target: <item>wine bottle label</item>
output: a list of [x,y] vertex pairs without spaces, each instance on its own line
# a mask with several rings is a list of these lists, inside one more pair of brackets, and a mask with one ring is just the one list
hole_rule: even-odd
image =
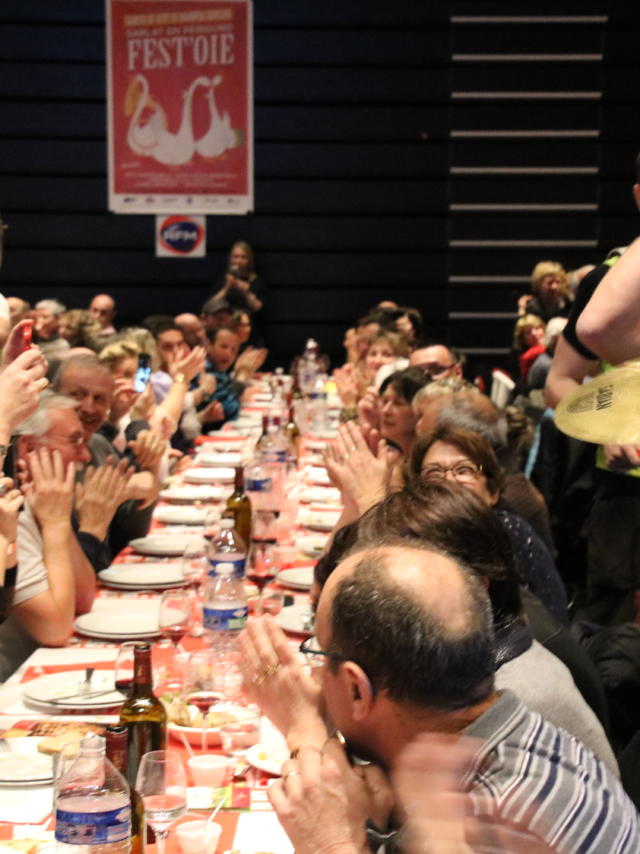
[[205,628],[214,631],[240,631],[245,627],[248,615],[248,606],[244,605],[233,609],[220,609],[205,607],[203,610],[203,623]]
[[79,812],[56,809],[55,839],[66,844],[77,845],[91,845],[101,843],[110,843],[125,840],[130,836],[131,824],[131,813],[130,806],[126,805],[116,809],[99,812]]
[[238,578],[243,578],[245,574],[246,560],[246,556],[235,558],[223,555],[224,556],[210,558],[210,569],[208,573],[209,576],[214,577],[217,575],[217,564],[226,563],[232,564],[234,568],[233,575]]

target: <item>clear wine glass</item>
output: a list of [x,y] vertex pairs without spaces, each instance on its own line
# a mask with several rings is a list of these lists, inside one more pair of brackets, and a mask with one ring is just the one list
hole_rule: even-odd
[[133,692],[134,664],[134,653],[136,642],[126,642],[120,645],[116,659],[114,673],[114,680],[116,689],[122,693],[125,697],[131,697]]
[[202,737],[202,750],[205,751],[207,734],[207,716],[212,706],[221,701],[222,694],[216,683],[216,656],[212,650],[202,650],[192,653],[189,658],[185,680],[184,695],[187,704],[196,706],[202,714],[203,718]]
[[210,541],[216,538],[220,531],[221,506],[216,505],[207,507],[204,523],[204,537]]
[[265,612],[265,587],[276,578],[277,570],[273,541],[258,541],[254,540],[249,566],[245,576],[258,587],[259,593],[258,599],[254,606],[254,614],[258,616]]
[[166,841],[171,823],[186,813],[186,773],[180,756],[176,751],[160,750],[149,752],[143,755],[137,774],[136,788],[143,800],[146,822],[154,831],[157,841],[158,854],[165,854]]
[[192,615],[190,633],[194,637],[199,637],[202,633],[202,604],[199,598],[199,589],[207,576],[210,566],[205,549],[205,542],[202,536],[189,541],[182,556],[182,573],[187,583],[186,587],[192,598]]
[[179,643],[189,629],[192,608],[190,593],[186,590],[167,590],[161,597],[159,613],[159,629],[162,636],[172,643],[174,654],[181,650]]

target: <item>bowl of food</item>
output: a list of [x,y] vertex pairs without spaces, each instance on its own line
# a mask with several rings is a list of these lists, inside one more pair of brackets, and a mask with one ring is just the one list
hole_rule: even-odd
[[222,744],[220,729],[223,725],[239,723],[245,718],[253,716],[254,711],[238,704],[220,701],[212,698],[213,702],[208,711],[203,711],[203,706],[190,703],[183,697],[176,696],[171,698],[163,697],[168,716],[167,733],[181,743],[185,737],[189,744],[199,749],[218,747]]

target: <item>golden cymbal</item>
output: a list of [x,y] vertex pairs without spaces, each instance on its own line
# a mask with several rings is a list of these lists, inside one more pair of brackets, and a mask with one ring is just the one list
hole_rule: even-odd
[[558,429],[573,437],[592,443],[603,444],[640,444],[640,361],[634,361],[602,373],[560,401],[555,412],[555,422]]

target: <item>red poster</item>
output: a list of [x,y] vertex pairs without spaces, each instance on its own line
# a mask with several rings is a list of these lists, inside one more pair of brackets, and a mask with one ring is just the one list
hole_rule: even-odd
[[252,26],[250,0],[107,0],[107,47],[109,158],[109,209],[119,213],[160,213],[243,214],[253,209]]

